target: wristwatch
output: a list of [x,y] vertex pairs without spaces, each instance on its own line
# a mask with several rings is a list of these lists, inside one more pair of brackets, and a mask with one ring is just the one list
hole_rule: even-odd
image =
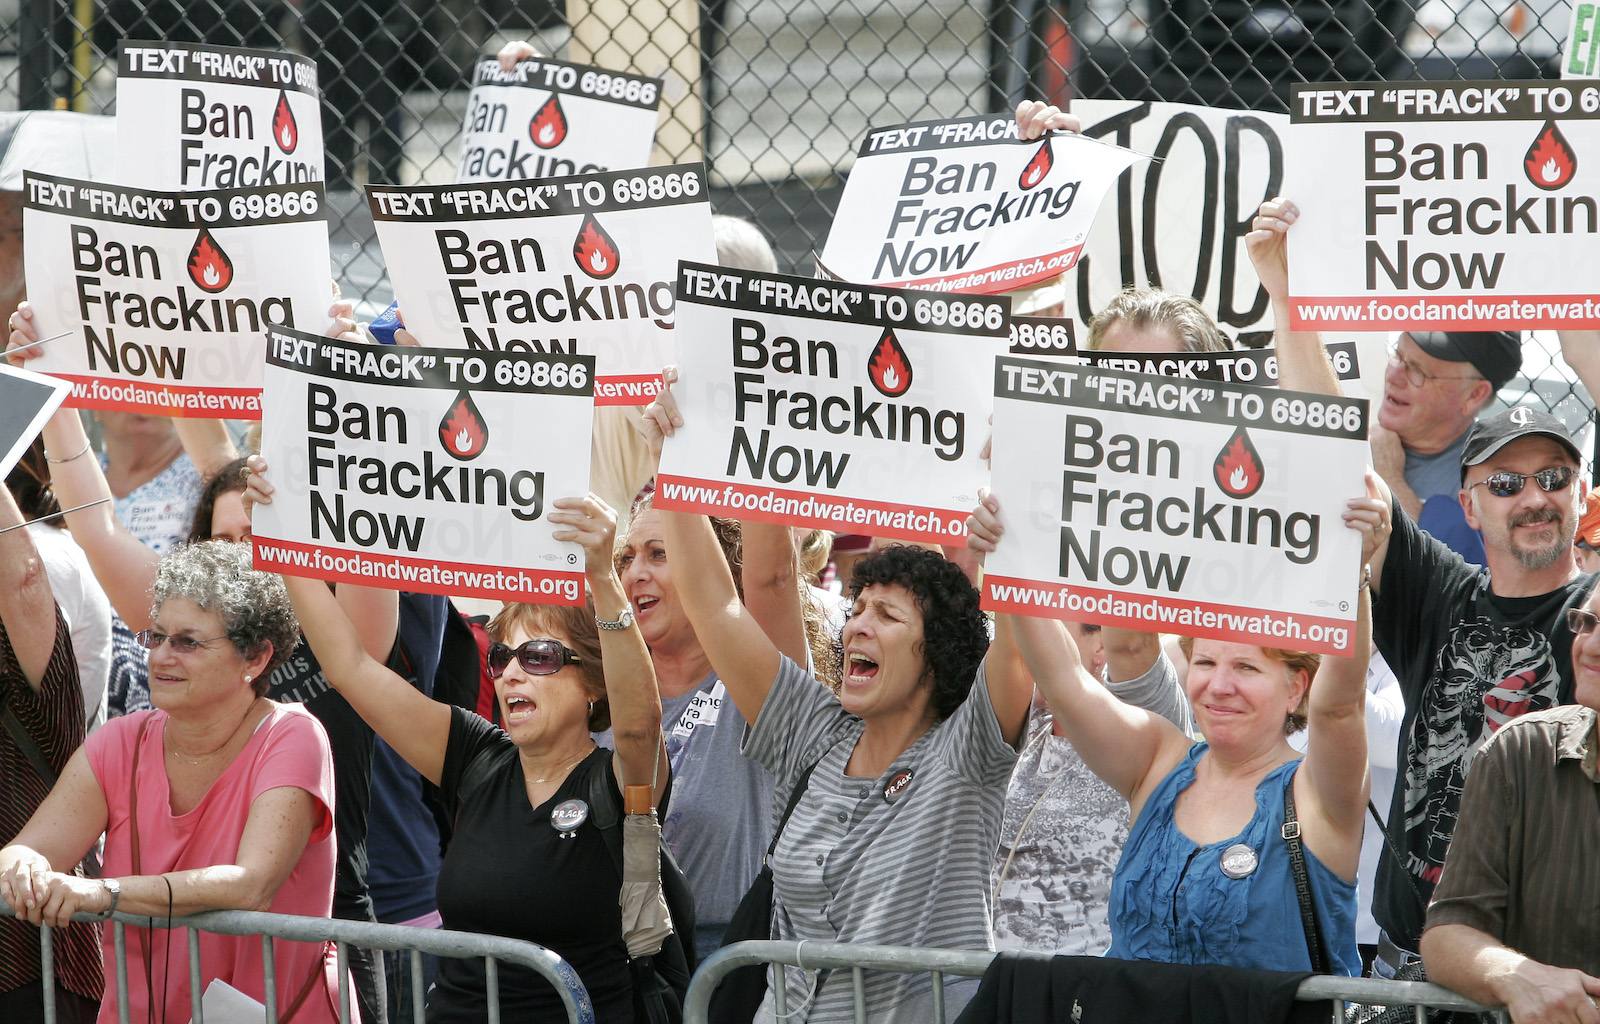
[[102,878],[101,880],[111,899],[109,906],[100,916],[102,920],[108,920],[114,915],[120,902],[121,892],[120,882],[115,878]]
[[625,606],[616,621],[608,621],[601,619],[597,614],[595,621],[598,628],[604,630],[624,630],[634,625],[635,621],[635,616],[631,606]]

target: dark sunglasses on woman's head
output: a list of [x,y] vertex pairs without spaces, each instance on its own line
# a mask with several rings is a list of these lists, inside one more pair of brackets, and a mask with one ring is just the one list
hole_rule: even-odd
[[1566,621],[1569,629],[1575,637],[1585,635],[1595,630],[1600,624],[1600,617],[1584,609],[1574,608],[1566,611]]
[[551,639],[531,639],[514,648],[499,642],[493,643],[488,652],[488,667],[491,678],[499,678],[515,656],[523,672],[532,675],[554,674],[567,664],[582,664],[582,659],[558,640]]
[[1508,472],[1496,473],[1470,486],[1485,486],[1492,495],[1500,497],[1515,496],[1521,492],[1527,480],[1534,479],[1544,492],[1558,492],[1568,487],[1576,475],[1576,471],[1570,467],[1551,467],[1532,474],[1523,474]]
[[171,635],[146,629],[134,633],[134,639],[140,646],[153,651],[159,648],[163,643],[170,642],[174,650],[180,654],[190,654],[201,648],[205,644],[218,640],[227,639],[227,636],[201,639],[186,635]]

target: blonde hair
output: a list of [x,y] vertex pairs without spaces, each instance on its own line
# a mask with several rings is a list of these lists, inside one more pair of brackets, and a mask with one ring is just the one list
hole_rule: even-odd
[[1180,339],[1184,352],[1228,351],[1232,347],[1213,319],[1193,297],[1155,288],[1127,288],[1099,310],[1088,324],[1086,349],[1097,350],[1103,347],[1105,335],[1113,325],[1124,321],[1132,329],[1168,329]]

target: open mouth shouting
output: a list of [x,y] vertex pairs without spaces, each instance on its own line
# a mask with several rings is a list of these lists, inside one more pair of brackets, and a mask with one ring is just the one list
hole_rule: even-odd
[[537,710],[537,703],[529,697],[519,694],[507,694],[505,698],[506,719],[508,723],[526,720]]
[[879,672],[879,664],[863,655],[858,653],[852,653],[847,656],[846,673],[846,681],[856,685],[861,685],[871,682]]

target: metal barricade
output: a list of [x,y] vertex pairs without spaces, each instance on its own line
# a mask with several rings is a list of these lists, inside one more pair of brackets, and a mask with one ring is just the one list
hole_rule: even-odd
[[[866,1024],[864,973],[869,970],[932,974],[935,1024],[945,1024],[944,976],[980,977],[996,955],[990,952],[946,950],[809,941],[743,941],[722,948],[704,962],[694,976],[686,997],[684,1024],[707,1024],[710,997],[720,981],[732,970],[749,965],[775,963],[807,969],[850,969],[855,998],[856,1024]],[[1348,1024],[1347,1006],[1414,1006],[1417,1024],[1427,1024],[1427,1008],[1472,1012],[1496,1012],[1502,1024],[1508,1021],[1503,1011],[1495,1011],[1432,983],[1313,975],[1301,984],[1295,998],[1301,1001],[1333,1000],[1332,1024]],[[782,972],[778,972],[772,993],[776,1014],[781,1021],[789,1007]]]
[[[453,958],[484,957],[486,965],[488,1022],[500,1024],[498,964],[502,962],[530,968],[550,982],[565,1005],[569,1024],[594,1024],[595,1018],[589,995],[573,967],[549,949],[531,942],[484,934],[244,911],[214,911],[184,917],[154,918],[118,913],[113,918],[119,1024],[129,1023],[125,926],[184,929],[188,940],[193,1024],[204,1024],[201,1002],[203,984],[199,953],[199,932],[236,936],[261,936],[267,1020],[278,1020],[272,938],[309,942],[334,941],[338,964],[340,1021],[353,1022],[345,949],[351,945],[374,950],[410,950],[412,962],[411,982],[414,1024],[423,1024],[422,954]],[[50,928],[40,928],[41,958],[46,1024],[54,1024],[54,975]],[[73,921],[96,922],[97,915],[77,914]],[[13,916],[12,910],[0,901],[0,915]]]

